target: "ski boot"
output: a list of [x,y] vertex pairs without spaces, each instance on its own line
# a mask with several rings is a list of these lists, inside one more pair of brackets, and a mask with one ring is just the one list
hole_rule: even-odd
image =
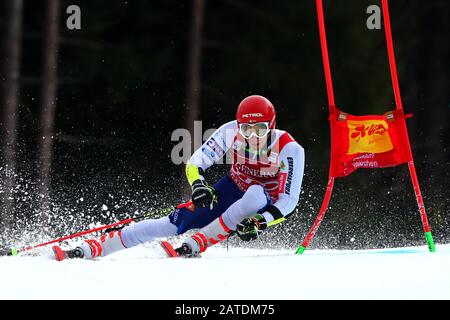
[[200,253],[196,252],[194,252],[189,244],[185,243],[182,244],[181,247],[174,249],[172,245],[166,241],[161,241],[161,246],[169,257],[174,257],[195,258],[201,258],[201,257]]
[[184,243],[178,248],[174,250],[177,252],[178,256],[186,258],[201,258],[201,256],[199,252],[194,252],[189,244],[185,243]]
[[55,258],[57,261],[61,261],[65,259],[71,259],[82,258],[84,257],[84,253],[82,249],[78,247],[74,249],[70,250],[63,250],[58,246],[53,246],[52,248]]

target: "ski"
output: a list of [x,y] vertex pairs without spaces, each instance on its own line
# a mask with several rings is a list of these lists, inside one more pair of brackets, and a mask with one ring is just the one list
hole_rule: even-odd
[[80,259],[84,257],[84,255],[83,251],[79,248],[78,247],[74,249],[70,250],[63,250],[58,246],[54,246],[53,245],[52,250],[54,254],[55,260],[60,261],[67,259]]

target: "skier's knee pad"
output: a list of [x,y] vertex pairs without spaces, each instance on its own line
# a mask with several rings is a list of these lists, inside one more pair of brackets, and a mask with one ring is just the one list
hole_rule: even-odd
[[122,240],[121,230],[117,231],[113,231],[109,233],[104,235],[97,240],[97,239],[86,240],[80,247],[83,251],[85,259],[92,259],[98,257],[102,257],[110,254],[114,252],[119,251],[126,248]]

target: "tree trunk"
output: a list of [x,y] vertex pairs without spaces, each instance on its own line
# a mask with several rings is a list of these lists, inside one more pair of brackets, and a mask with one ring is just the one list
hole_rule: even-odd
[[40,187],[41,205],[41,222],[45,221],[49,211],[50,189],[51,179],[50,174],[53,155],[52,151],[53,147],[53,142],[54,124],[56,103],[58,82],[57,73],[57,65],[59,38],[59,22],[60,0],[47,0],[47,11],[44,56],[44,71],[42,93],[42,106],[41,121],[42,129],[40,139],[40,173],[41,183]]
[[21,53],[22,19],[23,0],[9,0],[7,4],[7,10],[8,20],[6,24],[5,47],[5,64],[4,68],[6,81],[5,80],[3,126],[4,124],[3,158],[5,170],[4,175],[3,209],[0,218],[0,224],[2,230],[10,225],[10,223],[13,218],[15,209],[13,192],[15,185],[16,161],[17,123],[19,92],[20,59]]
[[[191,20],[190,42],[188,66],[186,107],[185,120],[185,127],[189,130],[191,137],[191,147],[192,151],[196,150],[193,148],[200,147],[195,144],[194,129],[194,121],[198,120],[200,112],[200,100],[201,78],[200,80],[201,66],[202,40],[202,35],[204,16],[204,10],[205,4],[204,0],[194,0],[192,5]],[[187,196],[190,195],[190,189],[188,188],[186,183],[182,183],[182,187],[181,191],[183,196]],[[182,167],[182,181],[184,181],[184,167]]]

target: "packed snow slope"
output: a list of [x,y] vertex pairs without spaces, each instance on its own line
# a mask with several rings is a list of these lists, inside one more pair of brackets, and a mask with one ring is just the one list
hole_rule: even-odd
[[53,261],[49,251],[42,252],[37,256],[0,257],[0,273],[2,277],[0,288],[0,299],[168,299],[172,300],[197,299],[406,299],[450,299],[450,245],[437,245],[437,253],[429,253],[425,247],[356,251],[329,251],[315,250],[307,251],[302,255],[295,255],[292,251],[243,249],[218,247],[208,249],[200,259],[165,258],[161,249],[155,245],[146,245],[126,250],[94,261],[80,260]]

